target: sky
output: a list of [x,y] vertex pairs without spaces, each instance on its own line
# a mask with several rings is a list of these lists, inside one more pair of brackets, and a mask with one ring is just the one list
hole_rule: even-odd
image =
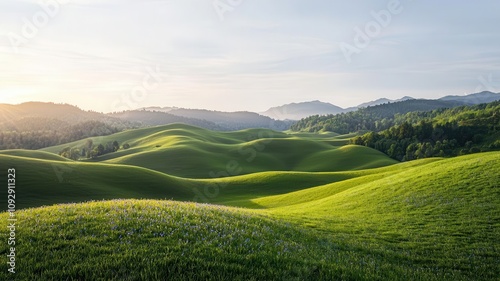
[[295,102],[318,100],[346,107],[381,98],[397,99],[406,96],[435,99],[447,95],[461,95],[486,90],[500,92],[500,32],[498,25],[500,1],[437,1],[386,0],[380,1],[278,0],[1,0],[0,5],[0,103],[16,104],[28,101],[39,101],[74,104],[83,109],[104,112],[120,111],[148,106],[171,106],[228,111],[264,111],[270,107]]

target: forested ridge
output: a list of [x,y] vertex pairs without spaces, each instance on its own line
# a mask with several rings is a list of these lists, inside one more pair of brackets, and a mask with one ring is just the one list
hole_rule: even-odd
[[[271,128],[277,130],[287,130],[292,122],[289,121],[278,121],[255,113],[245,112],[220,112],[204,110],[190,110],[180,109],[175,111],[187,115],[185,116],[176,115],[165,112],[154,112],[143,110],[132,110],[105,114],[92,111],[85,111],[73,105],[65,104],[34,102],[29,102],[17,105],[0,104],[0,149],[38,149],[62,144],[91,137],[108,135],[129,129],[177,123],[182,123],[212,130],[223,131],[240,130],[250,128]],[[186,116],[192,114],[194,117]]]
[[439,109],[427,112],[410,112],[403,115],[399,114],[395,115],[393,119],[396,124],[385,130],[377,132],[372,131],[352,139],[350,143],[371,147],[383,152],[394,159],[405,161],[435,156],[446,157],[500,149],[500,101],[472,106],[464,106],[448,109]]
[[355,133],[365,133],[350,140],[352,144],[364,145],[378,150],[385,153],[394,159],[401,161],[437,156],[453,156],[484,151],[496,150],[500,149],[500,101],[475,105],[462,105],[456,101],[428,100],[409,100],[362,108],[356,111],[334,115],[321,116],[317,115],[305,118],[291,126],[291,130],[296,131],[310,132],[329,131],[342,134]]
[[111,117],[104,114],[92,111],[85,111],[75,106],[67,104],[44,103],[38,102],[30,102],[17,105],[0,104],[0,149],[38,149],[70,142],[90,137],[108,135],[130,128],[137,128],[138,124]]
[[0,149],[15,149],[19,148],[30,149],[38,149],[70,142],[90,137],[108,135],[119,132],[126,128],[132,128],[124,123],[106,123],[99,121],[85,121],[71,125],[63,121],[55,119],[37,118],[24,118],[16,121],[17,128],[2,123],[0,131]]
[[291,130],[296,131],[314,132],[325,131],[330,131],[342,134],[346,134],[365,130],[372,131],[380,131],[402,123],[400,116],[410,112],[421,111],[429,111],[441,108],[450,108],[462,105],[464,103],[453,101],[427,100],[410,100],[367,107],[350,112],[333,115],[326,115],[322,116],[318,115],[311,116],[303,119],[291,126]]

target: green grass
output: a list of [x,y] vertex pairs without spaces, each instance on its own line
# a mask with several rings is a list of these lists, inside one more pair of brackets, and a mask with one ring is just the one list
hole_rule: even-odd
[[[7,168],[15,168],[17,172],[18,208],[24,208],[71,202],[81,202],[94,200],[125,198],[171,199],[185,201],[198,201],[206,203],[223,203],[228,205],[260,208],[250,201],[257,196],[264,196],[282,194],[363,175],[364,171],[316,173],[296,172],[267,172],[222,178],[208,179],[198,179],[180,178],[144,168],[135,166],[95,163],[85,163],[73,161],[56,161],[6,155],[0,154],[0,178],[7,178]],[[3,201],[7,196],[7,189],[1,189],[0,194]],[[0,208],[6,210],[4,203]],[[4,163],[9,163],[7,167]]]
[[[165,201],[110,201],[47,207],[18,211],[19,225],[19,252],[30,253],[19,259],[19,267],[26,270],[18,275],[24,280],[97,279],[132,280],[167,278],[189,279],[302,280],[469,280],[495,280],[500,273],[498,247],[500,243],[499,184],[500,152],[478,154],[448,159],[428,159],[374,169],[341,173],[281,173],[271,172],[212,180],[192,180],[170,177],[174,187],[158,186],[156,191],[146,184],[128,192],[127,196],[141,198],[192,196],[183,192],[182,184],[224,183],[217,198],[220,203],[253,202],[252,209],[241,209]],[[85,179],[99,170],[119,169],[110,174],[122,173],[132,178],[156,180],[153,175],[166,176],[153,171],[140,169],[144,176],[133,174],[134,167],[114,165],[71,163],[75,166],[95,168]],[[80,190],[81,186],[68,185],[66,189],[79,193],[80,200],[88,199],[100,190]],[[11,158],[8,162],[23,161],[49,163],[55,162],[3,155]],[[317,177],[334,183],[309,186]],[[18,186],[19,202],[24,200],[23,189]],[[102,185],[111,193],[125,192]],[[5,243],[0,245],[0,254],[6,254]],[[56,203],[60,198],[49,196],[46,203],[52,199]],[[216,234],[208,233],[209,229],[217,229]],[[3,213],[0,218],[5,221],[7,214]],[[127,186],[123,181],[116,186]],[[18,173],[19,180],[26,176]],[[96,180],[104,176],[96,174]]]
[[[7,168],[16,167],[18,216],[18,280],[319,280],[498,280],[500,273],[500,152],[481,153],[453,158],[432,158],[396,164],[385,162],[385,156],[371,149],[357,146],[339,146],[334,143],[339,136],[319,136],[315,134],[290,135],[278,133],[270,138],[245,139],[248,134],[259,135],[259,130],[219,133],[177,125],[121,133],[123,138],[135,143],[130,151],[120,152],[95,162],[68,161],[52,154],[24,151],[8,151],[0,153],[0,178],[6,178]],[[169,149],[191,158],[191,165],[207,166],[210,171],[233,171],[237,166],[227,166],[226,160],[236,160],[233,149],[247,146],[260,147],[266,145],[250,163],[257,172],[242,165],[245,171],[208,179],[178,177],[139,165],[117,164],[130,156],[139,164],[158,161]],[[61,205],[52,204],[117,198],[129,199]],[[0,280],[8,279],[7,266],[3,262]],[[0,255],[8,254],[6,243],[0,243]],[[168,200],[205,202],[219,205],[168,201]],[[8,213],[0,213],[0,220],[6,221]],[[6,241],[8,234],[3,230],[0,239]],[[220,163],[208,155],[221,158]],[[7,198],[5,188],[0,195]],[[282,166],[282,171],[271,170]],[[142,154],[148,156],[138,161]]]
[[[406,280],[435,280],[441,273],[435,274],[434,269],[415,269],[398,255],[367,248],[357,248],[363,246],[349,241],[334,241],[312,230],[302,228],[243,210],[218,206],[193,204],[168,201],[135,200],[115,201],[63,205],[18,211],[17,216],[20,223],[17,229],[17,280],[338,280],[391,280],[404,276]],[[1,263],[0,278],[7,280],[7,264]],[[3,243],[0,249],[2,255],[8,254]],[[8,214],[2,213],[0,219],[6,220]],[[448,277],[461,277],[455,274]]]
[[[321,259],[321,250],[334,248],[328,242],[322,241],[310,233],[298,230],[291,226],[240,210],[217,206],[205,206],[165,201],[110,201],[73,205],[61,205],[17,212],[18,218],[23,224],[17,229],[19,258],[17,278],[27,280],[224,280],[297,280],[323,278],[329,279],[335,276],[351,276],[353,271],[343,272],[334,264]],[[7,278],[6,264],[2,263],[0,277]],[[0,218],[5,220],[7,215],[1,214]],[[6,253],[5,248],[1,248],[2,255]],[[29,255],[21,254],[29,251]]]
[[[93,138],[94,143],[105,143],[115,140],[122,144],[126,142],[130,144],[132,148],[104,155],[90,162],[138,166],[181,177],[194,178],[207,178],[220,177],[224,175],[237,175],[271,171],[295,171],[318,172],[345,171],[379,167],[398,163],[386,155],[365,147],[357,146],[341,147],[346,144],[345,140],[334,134],[287,134],[266,129],[251,129],[234,132],[217,132],[180,124],[175,124],[144,129],[128,131],[105,137]],[[65,147],[80,147],[84,145],[85,140],[55,147],[51,147],[43,150],[48,152],[57,153]],[[234,171],[228,171],[228,166],[236,166]],[[344,161],[347,159],[356,159],[356,161]]]
[[41,151],[26,150],[20,149],[16,149],[14,150],[0,150],[0,155],[6,155],[24,157],[36,159],[50,160],[59,161],[70,161],[70,160],[61,156],[52,153]]
[[275,217],[282,218],[329,234],[335,242],[340,239],[354,240],[361,245],[399,255],[401,259],[427,269],[433,268],[450,279],[495,280],[500,274],[499,262],[500,232],[500,153],[483,153],[432,162],[403,170],[370,175],[282,195],[254,199],[255,203],[268,208],[265,212]]

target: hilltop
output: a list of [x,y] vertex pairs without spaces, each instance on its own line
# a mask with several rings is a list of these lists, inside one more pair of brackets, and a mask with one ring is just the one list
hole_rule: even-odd
[[[131,146],[127,149],[123,149],[87,161],[111,164],[123,164],[143,167],[177,176],[195,178],[212,178],[269,171],[290,171],[323,172],[340,171],[362,169],[391,165],[397,162],[374,150],[360,146],[351,146],[343,147],[348,141],[341,136],[333,135],[329,136],[312,134],[299,136],[265,129],[253,129],[231,132],[219,132],[207,130],[182,124],[174,124],[150,128],[127,131],[113,135],[91,139],[94,144],[105,144],[116,140],[121,144],[127,143]],[[55,147],[50,147],[42,150],[56,154],[66,148],[83,149],[87,140],[83,140]]]
[[[19,260],[20,278],[30,276],[45,279],[65,279],[70,278],[107,279],[138,278],[154,279],[174,277],[180,279],[248,279],[257,278],[279,280],[302,279],[329,280],[335,279],[378,280],[420,279],[429,280],[494,280],[500,274],[497,262],[499,257],[494,245],[500,244],[499,189],[500,152],[491,152],[446,159],[425,159],[373,169],[341,173],[308,173],[256,174],[222,179],[189,181],[146,170],[119,165],[113,168],[102,164],[71,163],[69,167],[84,176],[78,180],[63,175],[65,181],[87,183],[87,187],[60,184],[54,174],[52,182],[46,178],[37,179],[51,184],[51,188],[58,186],[70,193],[80,193],[78,201],[67,195],[66,201],[80,202],[87,200],[100,188],[116,198],[124,198],[119,189],[132,188],[138,193],[127,198],[181,198],[187,182],[192,184],[227,181],[227,189],[221,188],[213,198],[220,204],[232,204],[245,197],[249,209],[233,208],[166,201],[111,201],[52,206],[17,211],[24,225],[18,229],[19,250],[30,253]],[[30,166],[23,177],[37,171],[33,178],[46,174],[56,160],[36,160],[19,156],[2,156],[22,170]],[[81,181],[100,171],[113,176],[99,187],[90,181]],[[31,189],[32,196],[45,194],[44,187],[21,183]],[[163,184],[153,185],[160,175],[163,180],[169,179],[174,187]],[[46,205],[63,199],[64,193],[60,198],[47,196]],[[301,177],[307,178],[300,187],[294,187]],[[323,178],[312,185],[305,184],[318,177]],[[114,187],[107,184],[120,178]],[[21,190],[18,197],[26,198]],[[270,185],[261,186],[266,179]],[[4,243],[0,250],[6,252]]]
[[[0,104],[0,149],[38,149],[70,142],[89,137],[104,136],[131,129],[170,124],[181,123],[219,131],[230,131],[257,128],[263,128],[281,131],[292,130],[309,131],[334,130],[339,133],[346,134],[352,132],[352,127],[332,128],[325,121],[338,114],[363,115],[367,112],[376,113],[375,120],[368,120],[381,122],[386,118],[390,118],[395,114],[403,114],[413,111],[423,111],[489,102],[500,99],[500,95],[488,91],[464,96],[447,96],[437,100],[416,100],[409,97],[393,100],[382,98],[353,107],[343,109],[332,104],[317,101],[293,103],[271,108],[265,112],[260,114],[246,111],[234,112],[225,112],[203,109],[192,109],[172,107],[149,107],[106,114],[92,111],[85,111],[73,105],[38,102],[29,102],[16,105]],[[320,124],[316,124],[319,116]],[[360,127],[364,126],[361,121]]]

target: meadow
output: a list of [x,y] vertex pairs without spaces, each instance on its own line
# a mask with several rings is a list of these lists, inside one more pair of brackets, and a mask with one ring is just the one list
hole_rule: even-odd
[[[94,143],[117,141],[130,144],[130,148],[90,160],[72,161],[55,154],[68,146],[77,147],[84,145],[85,140],[37,151],[16,150],[0,151],[0,178],[6,178],[7,168],[15,167],[17,175],[18,258],[16,280],[496,280],[500,274],[500,188],[500,152],[489,152],[450,158],[431,158],[400,163],[371,148],[346,144],[350,136],[281,132],[255,129],[223,133],[178,124],[130,131],[93,139]],[[0,279],[8,281],[7,264],[2,263]],[[0,254],[8,255],[7,243],[0,243]],[[7,221],[8,213],[2,212],[0,220]],[[2,232],[2,240],[6,241],[7,233]]]

